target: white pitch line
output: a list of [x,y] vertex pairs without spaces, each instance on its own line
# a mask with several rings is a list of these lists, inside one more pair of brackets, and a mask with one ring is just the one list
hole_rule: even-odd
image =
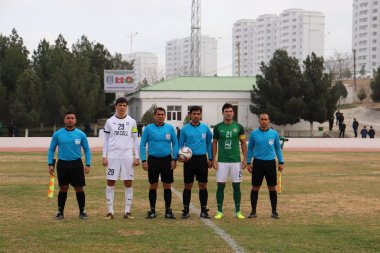
[[[237,243],[234,239],[221,228],[214,223],[209,219],[204,219],[200,218],[201,221],[208,226],[228,244],[232,250],[236,253],[245,253],[245,250],[239,245]],[[196,214],[200,214],[200,210],[195,207],[193,206],[195,205],[190,204],[190,209],[192,213]],[[173,187],[172,186],[172,190],[182,201],[182,196],[180,192],[178,191]]]

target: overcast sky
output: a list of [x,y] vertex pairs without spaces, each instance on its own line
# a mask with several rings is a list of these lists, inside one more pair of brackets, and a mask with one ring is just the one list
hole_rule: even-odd
[[[84,34],[91,41],[102,43],[112,53],[130,53],[130,33],[139,32],[133,38],[133,51],[145,51],[157,54],[162,69],[165,61],[165,42],[172,39],[190,36],[191,14],[191,0],[0,0],[0,33],[6,36],[10,36],[12,28],[16,28],[17,32],[23,39],[29,51],[33,52],[44,37],[52,43],[61,33],[71,46]],[[351,52],[352,16],[352,0],[210,0],[201,0],[201,33],[217,38],[222,38],[218,42],[218,75],[231,75],[232,26],[235,21],[241,19],[255,19],[262,14],[279,14],[284,10],[292,8],[299,8],[310,11],[319,11],[325,14],[325,57],[330,56],[334,51]]]

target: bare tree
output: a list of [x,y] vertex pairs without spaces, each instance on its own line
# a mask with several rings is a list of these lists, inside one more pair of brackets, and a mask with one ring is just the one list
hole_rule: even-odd
[[340,80],[347,79],[352,77],[353,69],[353,58],[351,54],[346,52],[344,53],[336,52],[335,50],[334,54],[325,61],[325,68],[328,73],[330,73],[332,80]]

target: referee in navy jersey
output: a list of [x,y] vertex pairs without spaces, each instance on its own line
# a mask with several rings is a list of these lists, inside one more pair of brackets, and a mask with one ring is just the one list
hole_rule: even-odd
[[207,208],[208,194],[207,188],[208,176],[208,169],[212,167],[212,134],[208,126],[200,121],[202,117],[202,108],[199,106],[191,106],[189,114],[190,122],[183,127],[180,133],[179,143],[179,147],[188,146],[192,151],[192,156],[190,160],[181,161],[179,157],[179,161],[184,162],[184,179],[183,202],[184,209],[181,218],[186,219],[190,217],[189,208],[191,197],[191,191],[195,177],[198,182],[199,190],[199,197],[201,209],[200,217],[206,219],[210,219]]
[[[64,217],[64,210],[67,197],[67,193],[70,184],[74,187],[79,208],[79,219],[87,219],[87,215],[84,211],[85,207],[85,194],[83,188],[85,185],[85,178],[84,173],[88,174],[90,170],[91,160],[90,150],[87,137],[85,133],[75,127],[76,123],[76,115],[72,112],[68,112],[65,114],[64,123],[65,127],[60,129],[54,133],[52,138],[48,152],[48,170],[50,175],[54,175],[54,154],[58,145],[58,161],[57,166],[58,180],[60,188],[58,196],[58,212],[55,218],[57,220],[62,220]],[[83,167],[81,156],[82,156],[81,149],[82,147],[84,151],[87,166]]]
[[268,113],[263,113],[259,115],[259,128],[252,131],[249,140],[247,160],[248,170],[252,175],[252,184],[251,197],[250,195],[252,211],[248,218],[257,218],[256,210],[259,191],[264,177],[266,178],[272,210],[272,214],[271,217],[276,219],[279,217],[277,211],[277,196],[276,187],[277,183],[276,164],[275,158],[277,155],[278,163],[278,169],[282,172],[284,162],[278,133],[269,127],[270,120]]

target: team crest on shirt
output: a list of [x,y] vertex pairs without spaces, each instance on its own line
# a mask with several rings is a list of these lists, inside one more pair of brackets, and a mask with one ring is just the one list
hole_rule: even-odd
[[166,133],[166,139],[169,140],[170,140],[170,133]]
[[238,133],[238,129],[236,128],[235,127],[232,131],[236,133],[237,131]]
[[206,139],[206,133],[202,133],[202,139]]
[[81,139],[75,139],[75,143],[76,145],[80,145],[81,143]]
[[268,145],[273,145],[274,143],[274,139],[269,139],[268,143],[270,144]]

